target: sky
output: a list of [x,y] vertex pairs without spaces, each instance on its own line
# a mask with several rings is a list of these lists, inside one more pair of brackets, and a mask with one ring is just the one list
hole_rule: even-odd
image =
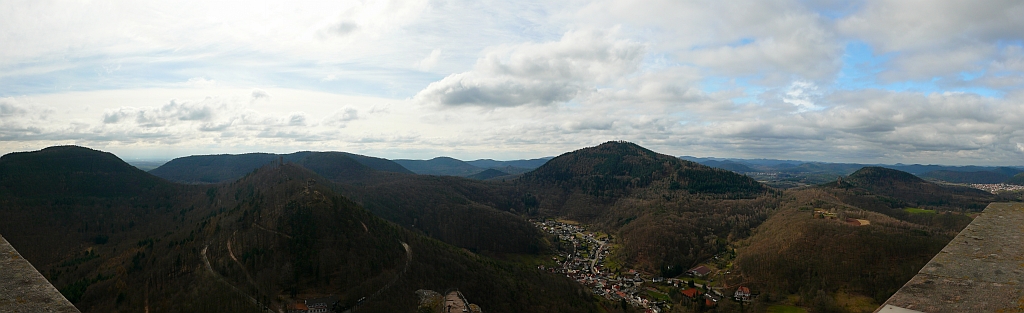
[[788,159],[833,162],[1024,166],[1024,1],[896,0],[574,1],[403,0],[367,1],[44,1],[0,0],[0,153],[37,150],[48,146],[74,144],[111,152],[125,159],[168,159],[187,155],[255,152],[344,151],[388,158],[524,159],[555,155],[612,140],[630,141],[662,153],[679,156]]

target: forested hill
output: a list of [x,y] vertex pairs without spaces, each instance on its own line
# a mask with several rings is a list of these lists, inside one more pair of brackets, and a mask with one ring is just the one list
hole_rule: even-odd
[[498,161],[491,159],[482,159],[471,161],[466,161],[468,164],[482,168],[491,168],[512,167],[516,168],[529,169],[531,170],[541,166],[551,159],[553,157],[543,157],[545,158],[540,158],[524,160]]
[[879,167],[865,167],[855,172],[841,181],[826,184],[823,186],[844,188],[853,187],[862,188],[875,194],[897,199],[900,203],[893,205],[900,206],[953,206],[969,210],[981,210],[995,199],[993,195],[987,192],[972,188],[960,186],[941,185],[925,181],[907,172]]
[[[230,210],[216,214],[210,219],[215,232],[208,238],[211,261],[223,267],[217,269],[235,285],[273,300],[288,294],[334,294],[340,297],[344,305],[355,305],[361,298],[367,297],[358,309],[369,312],[414,312],[418,300],[414,294],[417,289],[443,290],[456,287],[490,312],[520,312],[545,310],[585,312],[597,308],[582,287],[562,277],[473,255],[383,220],[334,192],[337,188],[315,173],[299,166],[286,165],[264,167],[232,184],[217,189],[217,200],[232,203],[231,198],[242,195]],[[243,256],[241,265],[234,263],[230,249]]]
[[512,183],[520,192],[526,214],[542,217],[566,218],[589,224],[602,231],[615,234],[621,238],[622,247],[614,257],[630,265],[668,277],[677,275],[701,261],[724,251],[729,239],[743,238],[766,218],[777,202],[777,192],[745,176],[657,153],[632,143],[615,141],[562,154]]
[[[287,164],[296,164],[312,171],[323,178],[338,183],[339,193],[358,202],[378,216],[408,228],[416,230],[450,244],[476,252],[499,253],[521,253],[545,251],[550,248],[541,239],[541,233],[523,218],[507,212],[516,205],[509,200],[517,198],[506,185],[476,181],[460,177],[416,175],[390,160],[359,156],[337,152],[300,152],[281,156]],[[277,154],[245,154],[237,155],[199,156],[178,159],[150,173],[173,175],[180,181],[195,182],[195,178],[207,175],[212,178],[199,181],[220,181],[226,178],[244,175],[243,169],[277,162]],[[402,172],[384,171],[400,167]]]
[[1024,173],[1019,173],[1014,176],[1006,181],[1005,183],[1019,185],[1024,185]]
[[[306,151],[287,154],[253,153],[232,155],[228,154],[216,155],[204,155],[183,157],[174,159],[159,167],[150,171],[151,174],[176,182],[191,183],[216,183],[234,180],[260,167],[276,161],[280,158],[287,162],[307,164],[312,164],[313,161],[302,161],[309,156],[317,159],[327,159],[348,164],[350,168],[343,171],[362,171],[362,166],[378,171],[412,174],[412,172],[398,164],[389,160],[343,152],[310,152]],[[336,166],[331,170],[340,173],[341,169]],[[357,163],[361,166],[353,166]]]
[[907,186],[924,184],[928,183],[912,174],[897,170],[880,167],[863,167],[848,176],[847,180],[851,183],[866,187],[901,186]]
[[307,154],[295,163],[314,172],[323,177],[338,182],[357,180],[377,171],[359,162],[355,159],[341,153],[323,152],[313,152]]
[[657,187],[674,190],[681,189],[694,193],[729,194],[744,197],[755,196],[766,191],[767,187],[748,177],[729,171],[715,168],[657,153],[632,143],[617,141],[612,141],[593,147],[586,148],[560,155],[535,170],[524,175],[520,180],[528,183],[553,184],[565,188],[579,188],[585,193],[597,196],[614,197],[628,194],[628,190],[649,187]]
[[0,157],[0,194],[15,196],[63,197],[82,196],[106,197],[131,195],[156,188],[168,187],[170,183],[131,166],[112,154],[77,146],[56,146],[37,151],[11,153]]
[[[742,277],[728,278],[735,282],[742,282],[775,298],[785,298],[789,295],[796,295],[800,305],[822,312],[870,312],[891,295],[910,279],[964,227],[972,221],[968,215],[937,210],[930,213],[907,214],[902,208],[878,208],[872,206],[880,204],[876,195],[857,189],[811,187],[787,190],[786,197],[779,210],[760,226],[739,250],[733,273],[742,273]],[[840,304],[837,299],[861,298],[870,303],[857,308],[842,308],[854,305],[851,300]]]
[[909,173],[881,167],[865,167],[844,178],[822,185],[787,190],[778,211],[759,227],[740,250],[735,264],[743,278],[734,278],[767,293],[798,296],[799,304],[823,312],[858,312],[864,309],[844,306],[857,306],[849,298],[871,299],[865,307],[869,310],[874,309],[908,281],[958,233],[972,221],[971,212],[980,210],[990,202],[997,200],[995,195],[967,187],[941,185],[925,181]]
[[976,171],[966,172],[956,171],[940,170],[938,171],[934,171],[923,174],[921,177],[939,180],[952,183],[971,183],[994,184],[1001,183],[1011,178],[1013,174],[1008,175],[1005,173],[993,171]]
[[[369,312],[413,312],[418,301],[414,291],[420,288],[438,290],[457,288],[488,312],[597,312],[596,302],[585,288],[561,276],[547,274],[534,268],[489,259],[443,243],[385,221],[334,192],[339,188],[324,178],[293,163],[265,166],[234,182],[201,186],[173,184],[127,166],[130,177],[147,177],[169,188],[159,195],[143,188],[126,188],[115,196],[107,197],[105,189],[76,189],[76,196],[48,197],[9,192],[0,199],[0,232],[71,301],[84,312],[260,312],[252,301],[283,311],[290,295],[338,294],[343,306],[351,306],[366,297],[358,309]],[[104,175],[120,178],[123,170],[116,156],[79,147],[73,158],[51,156],[50,150],[3,158],[4,165],[31,165],[30,170],[52,169],[50,176],[95,178],[89,182],[102,184]],[[60,189],[62,181],[40,179],[33,188]],[[22,179],[6,174],[0,184],[9,187]],[[69,159],[90,161],[65,165]]]
[[494,169],[488,169],[478,173],[466,177],[468,178],[478,180],[484,180],[497,177],[507,176],[510,174]]
[[397,163],[417,174],[428,175],[467,176],[475,174],[484,170],[484,169],[470,164],[460,160],[448,157],[438,157],[428,160],[413,160],[403,159],[393,160]]

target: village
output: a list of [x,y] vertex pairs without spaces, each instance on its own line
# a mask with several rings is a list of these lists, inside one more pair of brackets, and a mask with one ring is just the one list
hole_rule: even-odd
[[[533,221],[534,225],[549,234],[556,236],[561,243],[571,243],[572,249],[562,252],[552,259],[559,265],[549,268],[541,264],[540,269],[559,274],[563,274],[590,288],[596,294],[615,302],[623,301],[635,307],[642,308],[647,312],[664,312],[673,305],[669,293],[678,292],[693,302],[695,308],[708,308],[716,306],[728,294],[736,301],[750,302],[753,298],[750,289],[744,286],[721,287],[707,281],[716,271],[709,266],[701,265],[693,268],[686,272],[687,279],[656,277],[631,269],[608,266],[609,251],[614,244],[614,238],[606,234],[589,231],[583,226],[571,221],[546,220],[544,221]],[[716,256],[710,261],[719,260],[721,256]]]
[[970,187],[986,191],[993,194],[1004,191],[1020,191],[1024,190],[1024,186],[1012,184],[999,183],[1001,184],[969,184]]

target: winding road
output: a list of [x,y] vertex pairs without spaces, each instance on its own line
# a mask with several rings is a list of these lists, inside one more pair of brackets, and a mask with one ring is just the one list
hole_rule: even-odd
[[225,279],[218,273],[213,269],[207,257],[207,252],[209,245],[208,243],[201,251],[202,260],[203,260],[205,267],[209,273],[213,275],[216,280],[226,285],[241,295],[245,296],[252,304],[266,312],[271,313],[275,313],[265,306],[260,303],[254,298],[249,295],[243,291],[239,289]]
[[[372,300],[388,289],[402,277],[407,272],[413,258],[411,246],[404,242],[399,241],[406,253],[406,261],[401,271],[397,274],[395,278],[373,293],[369,296],[363,298],[351,308],[344,312],[349,312],[368,300]],[[287,234],[269,229],[257,223],[252,223],[257,228],[266,231],[291,239],[293,237]],[[204,261],[206,263],[207,269],[216,275],[206,258],[206,249],[205,246],[202,252]],[[229,239],[228,244],[229,255],[237,263],[238,261],[231,251],[230,241]],[[362,224],[364,231],[368,232],[368,229],[364,223]],[[218,275],[217,274],[218,279],[225,283],[227,282]],[[250,276],[246,271],[246,277]],[[251,283],[252,281],[251,276],[249,278]],[[249,297],[254,301],[256,300]]]

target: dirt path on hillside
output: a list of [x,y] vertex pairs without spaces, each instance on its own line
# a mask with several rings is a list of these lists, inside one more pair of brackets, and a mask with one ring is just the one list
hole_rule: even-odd
[[246,268],[236,257],[233,253],[232,248],[232,242],[231,240],[237,232],[237,229],[229,238],[227,242],[227,249],[229,253],[229,257],[239,266],[245,275],[250,284],[256,289],[258,289],[258,286],[253,279],[249,273]]
[[281,232],[269,229],[265,227],[264,226],[254,222],[253,225],[258,228],[262,230],[277,234],[290,239],[293,237],[289,235]]
[[396,277],[379,289],[370,295],[361,299],[351,308],[342,313],[347,313],[351,312],[367,301],[377,298],[380,294],[388,289],[396,283],[407,272],[413,258],[411,247],[405,242],[400,242],[405,250],[407,255],[405,264],[400,272],[396,276]]
[[267,307],[261,304],[254,298],[250,296],[246,293],[236,287],[225,279],[218,273],[213,269],[207,257],[208,243],[201,251],[202,260],[203,260],[205,267],[209,273],[213,275],[216,280],[221,283],[224,284],[236,292],[245,297],[255,306],[268,313],[276,313],[272,311]]

